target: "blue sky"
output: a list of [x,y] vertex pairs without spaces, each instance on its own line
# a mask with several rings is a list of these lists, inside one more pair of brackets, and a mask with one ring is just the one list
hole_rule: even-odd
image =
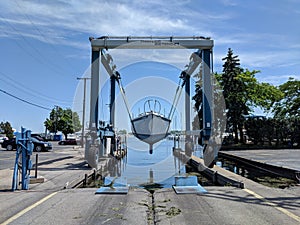
[[[261,71],[256,77],[262,82],[267,82],[277,85],[285,82],[291,76],[300,80],[300,3],[296,0],[289,0],[275,1],[270,0],[252,1],[223,0],[207,1],[197,0],[169,1],[155,0],[151,1],[137,0],[130,1],[122,0],[99,1],[59,0],[23,0],[13,0],[9,1],[0,1],[0,46],[1,50],[0,73],[0,89],[29,102],[48,108],[53,108],[55,104],[63,107],[80,108],[82,100],[78,93],[82,93],[82,82],[75,79],[87,73],[90,63],[90,44],[88,37],[92,36],[97,37],[105,35],[140,36],[156,35],[171,36],[209,36],[215,41],[214,54],[214,70],[218,72],[222,70],[222,59],[226,54],[229,47],[240,57],[242,67]],[[44,131],[43,122],[49,115],[49,110],[36,107],[25,103],[0,92],[0,121],[8,121],[18,130],[23,126],[35,132]],[[167,56],[169,61],[177,61],[178,55]],[[115,51],[114,56],[121,58]],[[178,80],[176,76],[174,83]]]

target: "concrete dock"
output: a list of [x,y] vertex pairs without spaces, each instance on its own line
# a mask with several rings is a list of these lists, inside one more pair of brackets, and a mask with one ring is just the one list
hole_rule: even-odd
[[[233,178],[241,180],[245,185],[244,189],[230,186],[206,186],[207,194],[177,194],[170,188],[158,189],[151,193],[144,189],[131,187],[127,195],[119,195],[95,194],[97,188],[70,189],[68,184],[73,183],[77,180],[83,178],[85,173],[93,172],[84,163],[79,149],[67,152],[75,157],[73,157],[42,164],[38,175],[46,178],[44,183],[30,185],[30,190],[12,192],[0,185],[0,224],[122,224],[230,224],[300,224],[300,187],[296,186],[285,189],[278,189],[266,187],[227,171],[223,171]],[[0,170],[0,179],[11,182],[11,177],[3,177],[3,170]],[[213,169],[223,169],[217,167]]]
[[300,149],[289,149],[267,150],[263,149],[261,150],[257,150],[227,151],[223,151],[219,152],[219,157],[223,157],[223,158],[231,160],[239,164],[243,164],[251,168],[251,167],[261,171],[265,171],[274,175],[287,178],[295,181],[300,184]]
[[244,158],[259,162],[276,166],[281,167],[289,168],[295,170],[300,171],[300,149],[276,149],[274,150],[270,149],[261,149],[257,150],[241,150],[227,151],[223,151],[221,152],[229,155],[233,155]]

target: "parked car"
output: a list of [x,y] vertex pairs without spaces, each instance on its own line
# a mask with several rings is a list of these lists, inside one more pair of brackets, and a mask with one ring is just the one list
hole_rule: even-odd
[[[33,145],[33,150],[38,152],[43,151],[49,150],[52,149],[52,144],[48,142],[41,141],[35,138],[36,137],[31,137],[31,140],[34,146]],[[5,140],[1,145],[2,148],[5,148],[10,151],[17,148],[16,140],[14,137],[13,139]]]
[[39,134],[31,134],[31,137],[33,137],[39,140],[40,141],[44,141],[45,143],[46,139]]
[[10,151],[14,149],[16,149],[16,141],[14,137],[13,139],[5,140],[1,143],[1,147],[4,148],[5,148]]
[[59,145],[80,145],[80,141],[75,139],[66,139],[68,140],[63,140],[58,142]]
[[7,137],[2,137],[1,135],[0,140],[0,144],[4,142],[5,140],[9,140],[8,139]]

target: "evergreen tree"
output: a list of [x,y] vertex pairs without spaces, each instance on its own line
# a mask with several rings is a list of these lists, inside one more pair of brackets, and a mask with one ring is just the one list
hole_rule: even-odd
[[225,101],[227,112],[227,130],[233,131],[235,138],[235,143],[238,143],[239,138],[238,135],[238,131],[240,131],[240,138],[243,142],[243,136],[242,132],[244,119],[243,115],[247,115],[249,110],[245,100],[244,96],[246,88],[245,84],[239,79],[239,75],[244,71],[240,66],[238,56],[233,56],[233,51],[229,48],[228,52],[226,57],[221,60],[225,61],[223,67],[223,72],[221,76],[221,80],[220,83],[223,88],[223,93]]
[[[283,98],[282,90],[268,83],[261,83],[255,78],[255,74],[260,72],[256,70],[250,71],[247,69],[240,68],[240,61],[237,56],[233,56],[233,51],[229,48],[226,58],[221,59],[224,61],[222,74],[215,73],[214,76],[217,82],[213,82],[214,119],[214,132],[222,135],[224,128],[224,120],[227,120],[226,128],[227,132],[234,133],[234,143],[244,142],[243,134],[243,130],[245,127],[245,116],[252,112],[255,107],[259,107],[266,111],[270,111],[276,102]],[[202,129],[202,112],[201,108],[202,98],[202,83],[201,72],[195,75],[199,79],[196,85],[196,93],[193,99],[195,102],[195,111],[199,114],[194,118],[193,125],[193,129]],[[267,137],[271,138],[270,133],[273,131],[271,129],[265,132]],[[298,100],[297,99],[291,108],[293,109],[297,108],[297,104]],[[247,127],[250,133],[252,128],[250,127],[251,123],[248,122]],[[296,99],[296,97],[291,97],[287,99]],[[224,99],[226,107],[222,106],[224,103]],[[226,112],[224,112],[224,108],[226,108]],[[225,113],[227,118],[224,118]]]

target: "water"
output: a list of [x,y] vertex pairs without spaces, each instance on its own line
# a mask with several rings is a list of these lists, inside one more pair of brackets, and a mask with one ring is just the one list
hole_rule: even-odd
[[151,184],[156,184],[162,187],[171,187],[175,182],[175,175],[185,175],[185,165],[173,156],[173,149],[172,151],[173,144],[173,140],[164,140],[154,145],[153,154],[149,154],[149,148],[148,144],[146,144],[133,137],[128,137],[128,147],[127,156],[114,165],[114,168],[110,167],[110,174],[127,180],[127,184],[131,186],[145,186]]
[[[154,145],[153,154],[149,154],[149,148],[148,144],[144,143],[133,137],[128,137],[128,155],[121,160],[114,160],[111,166],[109,164],[109,172],[112,177],[118,177],[122,180],[126,180],[128,185],[132,186],[145,187],[154,185],[155,187],[168,188],[175,184],[175,176],[179,175],[183,176],[189,171],[186,171],[186,165],[178,159],[173,156],[173,147],[174,143],[173,140],[164,140]],[[294,181],[282,179],[278,177],[271,176],[260,170],[249,168],[239,164],[220,158],[216,165],[235,173],[253,180],[268,186],[277,187],[285,187],[295,183]],[[198,145],[195,145],[193,155],[202,158],[203,154],[202,147]],[[184,141],[181,141],[178,146],[184,150]],[[209,182],[205,182],[200,185],[210,185]]]

